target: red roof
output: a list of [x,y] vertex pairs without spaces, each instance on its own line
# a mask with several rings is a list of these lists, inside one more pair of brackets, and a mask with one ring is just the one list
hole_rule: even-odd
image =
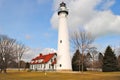
[[[30,63],[33,64],[37,64],[46,63],[57,53],[51,53],[44,55],[40,54],[40,55],[32,59]],[[44,60],[41,62],[37,62],[37,60]],[[56,63],[55,61],[54,63]]]

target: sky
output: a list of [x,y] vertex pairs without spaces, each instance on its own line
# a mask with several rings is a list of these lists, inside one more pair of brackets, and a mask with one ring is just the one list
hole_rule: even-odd
[[110,45],[114,47],[120,46],[120,0],[4,0],[0,0],[0,34],[3,34],[15,39],[20,42],[31,48],[31,50],[26,56],[30,58],[40,53],[37,52],[43,52],[47,51],[48,52],[52,50],[53,51],[57,50],[58,26],[58,17],[57,13],[59,5],[62,1],[64,1],[67,5],[68,11],[69,9],[68,22],[68,28],[73,31],[81,27],[85,29],[86,31],[90,32],[96,37],[94,43],[100,51],[105,51],[103,50],[107,47],[106,46]]

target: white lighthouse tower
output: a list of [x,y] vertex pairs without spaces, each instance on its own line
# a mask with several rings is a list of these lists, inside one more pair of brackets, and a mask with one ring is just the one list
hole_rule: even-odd
[[58,37],[58,46],[57,61],[57,70],[60,71],[69,71],[70,70],[71,72],[72,68],[71,65],[71,61],[69,47],[69,38],[68,34],[67,19],[68,11],[65,3],[63,1],[60,5],[58,13],[59,19],[59,26],[58,30],[59,28]]

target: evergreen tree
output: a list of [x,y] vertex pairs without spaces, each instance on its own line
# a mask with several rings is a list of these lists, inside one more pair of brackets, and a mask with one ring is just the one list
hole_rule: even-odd
[[118,68],[120,72],[120,54],[118,57]]
[[[72,67],[73,71],[81,71],[82,69],[82,63],[81,59],[82,61],[81,57],[82,59],[82,54],[80,54],[79,50],[75,50],[77,51],[75,52],[73,57],[72,60]],[[83,64],[83,70],[86,71],[86,67],[84,63]]]
[[75,52],[73,57],[72,60],[72,67],[73,71],[79,71],[80,63],[80,54],[79,50],[75,50],[77,51]]
[[117,71],[118,67],[117,69],[118,62],[117,64],[117,59],[115,55],[110,46],[109,45],[106,49],[105,53],[104,54],[103,60],[102,71],[105,72]]

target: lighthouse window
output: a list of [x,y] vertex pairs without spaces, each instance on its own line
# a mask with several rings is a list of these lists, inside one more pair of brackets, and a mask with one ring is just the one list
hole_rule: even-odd
[[61,67],[62,67],[61,63],[60,66]]
[[60,40],[60,43],[62,43],[62,40]]

